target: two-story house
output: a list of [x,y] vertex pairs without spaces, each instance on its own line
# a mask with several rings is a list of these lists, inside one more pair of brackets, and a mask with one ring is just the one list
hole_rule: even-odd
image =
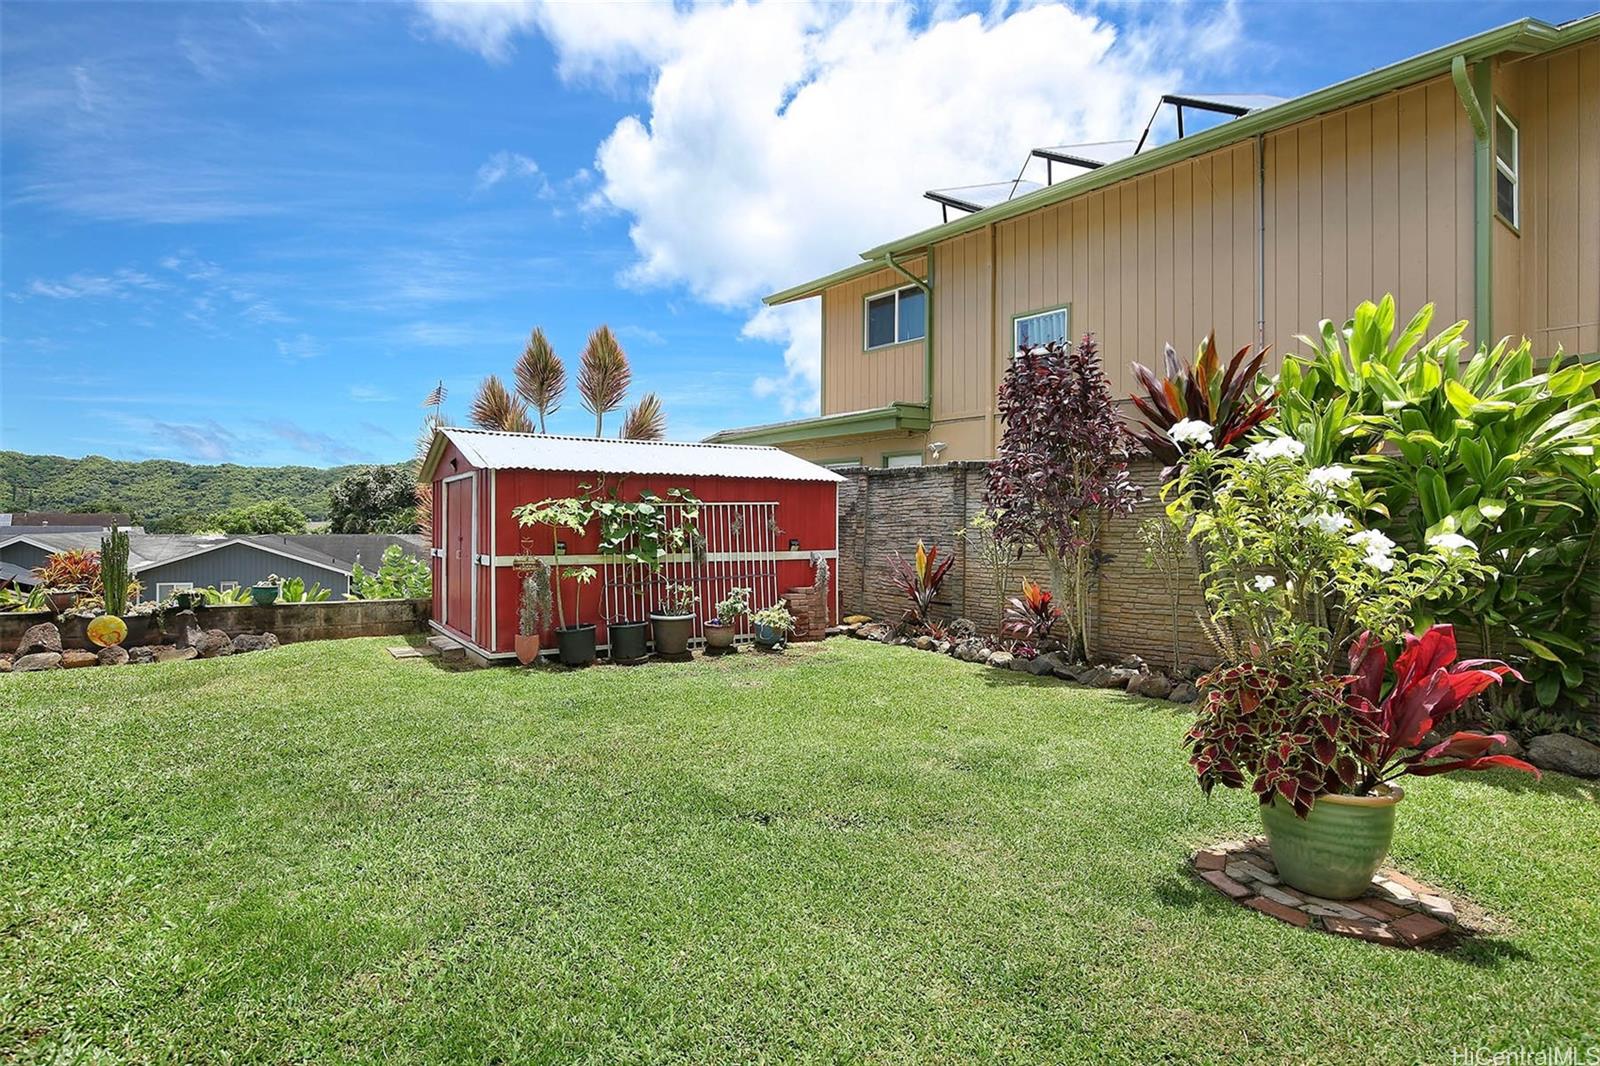
[[[1526,334],[1540,353],[1600,354],[1600,20],[1600,14],[1557,26],[1528,18],[1294,99],[1175,93],[1163,99],[1177,113],[1178,138],[1152,148],[1138,141],[1035,149],[1048,169],[1045,183],[930,192],[946,218],[939,225],[861,252],[861,262],[766,297],[769,305],[819,298],[822,323],[821,417],[722,431],[711,440],[776,445],[826,465],[896,466],[993,457],[1000,434],[994,399],[1005,362],[1018,345],[1097,334],[1114,391],[1131,390],[1130,361],[1154,364],[1166,342],[1188,352],[1213,328],[1223,348],[1269,342],[1280,355],[1325,317],[1341,321],[1359,301],[1393,291],[1404,314],[1433,301],[1436,328],[1466,317],[1479,338]],[[1212,115],[1210,127],[1184,135],[1185,113]]]

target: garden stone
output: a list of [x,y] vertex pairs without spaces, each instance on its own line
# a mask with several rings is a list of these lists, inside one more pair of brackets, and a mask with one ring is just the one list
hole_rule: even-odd
[[147,664],[156,661],[157,646],[150,646],[137,646],[128,650],[129,664]]
[[80,650],[69,650],[61,654],[60,666],[67,669],[90,667],[99,665],[99,658],[97,653]]
[[1548,734],[1533,738],[1527,745],[1527,760],[1543,770],[1549,770],[1581,777],[1600,777],[1600,747],[1578,738],[1563,734]]
[[1488,750],[1488,754],[1506,754],[1515,757],[1524,757],[1524,746],[1514,737],[1507,735],[1505,741],[1492,743]]
[[1137,671],[1119,666],[1107,670],[1097,687],[1112,689],[1126,689],[1129,683],[1139,675]]
[[171,630],[175,635],[175,645],[180,648],[186,648],[195,646],[203,634],[193,610],[183,610],[172,616],[171,625]]
[[1042,673],[1053,673],[1056,669],[1067,665],[1065,655],[1059,650],[1043,652],[1036,657],[1035,662],[1043,663],[1045,668],[1041,671],[1035,671]]
[[934,644],[933,650],[940,654],[949,654],[951,650],[951,645],[949,641],[939,641]]
[[275,634],[269,632],[260,635],[250,634],[239,634],[233,638],[234,653],[246,653],[272,649],[279,646],[279,641]]
[[1084,669],[1083,664],[1071,663],[1062,662],[1057,663],[1052,672],[1056,678],[1075,682],[1079,681]]
[[934,645],[933,639],[927,635],[918,635],[912,642],[914,647],[918,650],[931,650]]
[[198,651],[193,647],[185,647],[165,646],[156,650],[155,657],[156,662],[184,661],[195,659]]
[[1027,672],[1033,660],[1017,656],[1013,656],[1008,665],[1008,669],[1017,672]]
[[1198,689],[1191,683],[1184,681],[1174,685],[1167,697],[1172,702],[1182,704],[1192,704],[1198,699],[1199,695]]
[[1004,669],[1009,668],[1014,660],[1014,656],[1011,653],[1003,651],[997,651],[990,653],[987,659],[987,664],[992,667]]
[[1040,655],[1031,660],[1025,660],[1025,671],[1035,676],[1052,676],[1056,661],[1050,655]]
[[1145,661],[1138,654],[1130,654],[1122,659],[1117,665],[1122,668],[1137,672],[1141,672],[1145,671],[1147,667]]
[[16,650],[16,656],[23,657],[37,653],[60,653],[62,649],[60,632],[56,624],[47,622],[31,626],[23,635]]
[[199,658],[211,658],[229,655],[233,654],[235,650],[233,640],[227,633],[220,629],[212,629],[203,632],[195,642],[195,650]]
[[1128,682],[1127,691],[1132,695],[1153,699],[1166,699],[1172,690],[1172,684],[1162,673],[1139,674]]
[[57,669],[61,666],[62,655],[58,652],[35,652],[18,657],[13,664],[13,672],[27,672]]
[[1077,679],[1079,683],[1089,687],[1101,687],[1112,672],[1104,666],[1093,666],[1080,672]]
[[130,653],[120,645],[112,645],[102,648],[99,652],[97,658],[100,666],[118,666],[128,664],[130,657]]

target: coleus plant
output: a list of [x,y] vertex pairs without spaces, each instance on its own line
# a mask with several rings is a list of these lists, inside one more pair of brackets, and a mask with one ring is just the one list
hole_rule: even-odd
[[912,560],[908,561],[896,551],[889,558],[891,582],[910,599],[911,603],[902,621],[902,625],[925,631],[929,621],[929,610],[954,561],[954,556],[940,560],[938,544],[929,547],[919,540]]
[[1163,376],[1135,361],[1131,368],[1144,393],[1129,396],[1145,421],[1131,432],[1158,459],[1168,465],[1163,477],[1170,478],[1181,464],[1184,448],[1169,433],[1179,422],[1203,423],[1211,428],[1212,447],[1222,450],[1240,441],[1273,415],[1274,389],[1260,385],[1260,373],[1269,348],[1263,347],[1253,353],[1249,345],[1240,348],[1223,368],[1212,333],[1199,346],[1192,362],[1180,361],[1171,345],[1165,346]]
[[1459,732],[1424,748],[1425,738],[1474,696],[1508,676],[1521,679],[1508,665],[1490,660],[1457,661],[1453,627],[1436,624],[1421,637],[1405,634],[1404,649],[1394,664],[1394,681],[1383,692],[1389,657],[1381,643],[1364,634],[1352,647],[1350,676],[1308,676],[1296,669],[1289,649],[1257,654],[1245,662],[1215,671],[1200,681],[1208,696],[1187,741],[1200,786],[1208,796],[1215,785],[1251,789],[1264,805],[1278,797],[1303,818],[1321,794],[1362,795],[1406,773],[1420,776],[1501,766],[1539,774],[1535,767],[1510,755],[1490,753],[1493,744],[1506,742],[1505,735]]
[[1036,582],[1025,577],[1022,582],[1022,595],[1008,599],[1002,631],[1006,636],[1031,643],[1045,639],[1062,615],[1061,609],[1055,605],[1051,592],[1042,589]]

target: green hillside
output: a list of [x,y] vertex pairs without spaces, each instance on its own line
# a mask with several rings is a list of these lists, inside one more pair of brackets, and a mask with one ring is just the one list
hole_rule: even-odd
[[234,465],[192,465],[168,460],[124,461],[95,456],[73,459],[0,450],[0,510],[116,511],[129,513],[146,526],[183,515],[204,515],[265,500],[288,499],[313,521],[328,517],[328,489],[350,472],[364,468],[365,464],[325,468],[298,466],[262,467]]

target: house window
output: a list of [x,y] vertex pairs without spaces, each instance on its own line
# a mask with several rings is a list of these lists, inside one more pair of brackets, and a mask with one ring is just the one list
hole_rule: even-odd
[[1513,227],[1520,226],[1518,187],[1520,179],[1520,136],[1517,126],[1503,110],[1497,107],[1495,113],[1495,207],[1498,214]]
[[883,455],[883,468],[919,467],[924,464],[921,452],[914,453],[888,454]]
[[193,590],[193,582],[178,582],[162,583],[158,582],[156,586],[156,597],[158,602],[163,602],[171,597],[176,591],[185,590]]
[[219,584],[219,591],[224,592],[232,591],[238,588],[238,582],[234,581],[221,581]]
[[850,458],[825,461],[818,464],[827,469],[834,470],[848,470],[860,468],[863,464],[859,458]]
[[1065,343],[1068,335],[1068,307],[1054,309],[1016,317],[1014,321],[1014,350],[1037,347],[1054,342]]
[[924,338],[926,331],[926,294],[914,285],[897,290],[868,296],[865,303],[865,348],[869,350]]

